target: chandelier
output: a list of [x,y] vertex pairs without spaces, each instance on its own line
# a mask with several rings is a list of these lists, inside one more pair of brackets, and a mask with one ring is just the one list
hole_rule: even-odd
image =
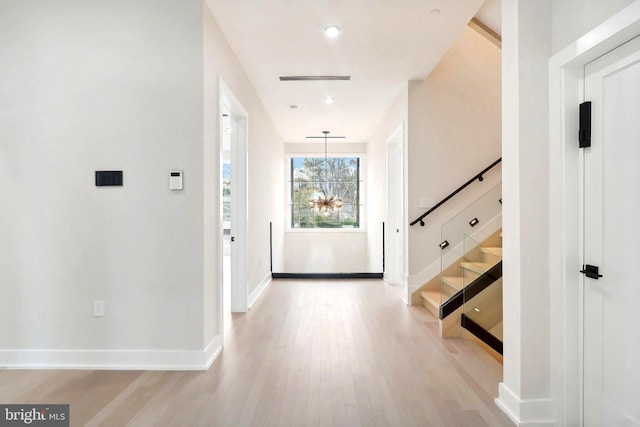
[[327,148],[327,138],[345,138],[343,137],[328,137],[329,131],[323,131],[324,137],[306,137],[309,138],[324,138],[325,142],[325,187],[321,189],[322,195],[310,200],[309,205],[313,210],[326,217],[330,215],[332,212],[337,211],[342,208],[343,204],[342,200],[340,198],[333,196],[329,196],[328,192],[329,190],[329,186],[327,174],[328,167]]

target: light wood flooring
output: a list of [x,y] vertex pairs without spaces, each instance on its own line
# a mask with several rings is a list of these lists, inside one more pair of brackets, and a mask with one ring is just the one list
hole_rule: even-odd
[[437,321],[421,307],[408,307],[401,302],[397,288],[388,286],[382,281],[320,281],[274,280],[249,313],[233,315],[227,329],[224,351],[207,372],[107,371],[0,371],[0,403],[70,403],[72,426],[406,426],[513,426],[494,403],[502,366],[472,342],[455,339],[441,340],[437,335]]

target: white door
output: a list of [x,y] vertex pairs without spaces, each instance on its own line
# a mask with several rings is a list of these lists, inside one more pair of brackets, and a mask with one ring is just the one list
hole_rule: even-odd
[[637,326],[640,303],[640,282],[635,276],[635,263],[640,261],[640,111],[640,37],[589,63],[585,68],[585,100],[592,102],[592,146],[583,150],[584,162],[584,263],[599,267],[600,279],[584,277],[583,338],[583,425],[588,426],[640,426],[640,330]]
[[404,265],[403,242],[403,158],[402,154],[403,140],[402,127],[399,127],[392,135],[387,142],[387,223],[385,229],[385,239],[387,243],[385,247],[385,278],[389,284],[399,285],[403,284],[403,269]]

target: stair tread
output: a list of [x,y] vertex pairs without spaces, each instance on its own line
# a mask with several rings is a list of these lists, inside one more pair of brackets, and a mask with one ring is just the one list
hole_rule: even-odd
[[426,299],[435,306],[438,307],[445,301],[452,297],[455,292],[446,292],[442,293],[440,289],[427,289],[421,291],[421,296]]
[[490,254],[502,257],[502,247],[481,247],[481,252],[486,254]]
[[446,276],[442,277],[442,282],[443,282],[449,286],[457,290],[461,290],[463,288],[464,284],[464,278],[460,276]]
[[442,304],[440,302],[441,296],[440,292],[441,291],[429,289],[421,291],[421,296],[431,304],[436,307],[438,307]]
[[482,274],[483,273],[489,270],[493,265],[488,263],[480,262],[461,262],[461,267],[470,271]]

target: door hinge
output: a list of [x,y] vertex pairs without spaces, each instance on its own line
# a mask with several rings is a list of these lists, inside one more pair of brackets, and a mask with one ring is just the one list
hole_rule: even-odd
[[591,102],[587,101],[580,104],[579,113],[579,147],[582,148],[591,147]]
[[599,268],[598,266],[588,265],[583,265],[583,269],[579,271],[587,277],[597,280],[601,277],[603,277],[599,272]]

